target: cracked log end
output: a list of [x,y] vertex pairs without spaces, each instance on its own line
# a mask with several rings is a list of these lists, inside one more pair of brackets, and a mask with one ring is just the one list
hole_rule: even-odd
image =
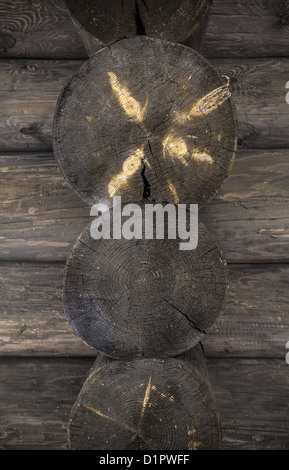
[[113,196],[122,196],[122,202],[141,202],[143,197],[155,202],[186,203],[195,203],[202,207],[215,195],[228,175],[235,157],[237,142],[237,128],[234,109],[231,102],[228,80],[221,78],[217,72],[200,54],[185,46],[147,37],[138,36],[131,39],[125,39],[101,50],[85,63],[63,90],[56,109],[54,124],[54,149],[57,161],[67,182],[88,204],[103,202],[109,205]]
[[146,359],[126,361],[112,361],[102,356],[98,357],[90,374],[83,386],[71,412],[68,428],[68,441],[70,450],[184,450],[219,450],[221,445],[220,421],[215,401],[208,378],[204,358],[198,344],[191,352],[176,358],[158,359]]
[[93,53],[101,47],[111,44],[123,38],[128,38],[138,35],[145,35],[149,37],[158,38],[175,42],[184,42],[189,38],[205,24],[211,4],[211,0],[113,0],[106,2],[99,0],[87,0],[80,2],[76,0],[65,0],[68,10],[82,38],[89,54]]
[[191,251],[181,251],[178,239],[151,240],[139,239],[105,239],[95,240],[90,236],[91,223],[78,238],[67,262],[64,287],[64,300],[66,315],[74,331],[84,342],[98,351],[115,358],[173,356],[193,347],[214,324],[223,311],[228,283],[228,271],[214,236],[207,230],[203,224],[199,222],[198,247]]

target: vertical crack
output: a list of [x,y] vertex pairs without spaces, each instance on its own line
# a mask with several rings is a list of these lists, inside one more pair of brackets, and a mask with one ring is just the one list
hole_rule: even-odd
[[146,35],[145,27],[142,20],[140,13],[139,7],[137,2],[135,2],[135,15],[136,33],[138,35]]
[[145,175],[146,167],[144,160],[143,158],[142,161],[143,167],[141,172],[141,176],[143,180],[144,185],[143,194],[143,199],[149,199],[151,191],[149,182],[148,181]]

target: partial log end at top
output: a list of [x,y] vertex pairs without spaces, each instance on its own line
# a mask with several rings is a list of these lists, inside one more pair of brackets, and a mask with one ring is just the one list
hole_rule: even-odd
[[201,26],[209,11],[212,2],[208,0],[127,0],[124,1],[118,0],[103,1],[101,0],[87,0],[80,2],[77,0],[66,0],[67,7],[73,20],[80,31],[85,31],[101,45],[105,46],[113,43],[120,39],[132,37],[136,35],[145,35],[149,37],[158,38],[175,42],[184,42],[196,30]]

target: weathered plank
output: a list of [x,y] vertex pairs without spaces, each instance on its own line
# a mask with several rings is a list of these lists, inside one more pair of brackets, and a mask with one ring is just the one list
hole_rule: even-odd
[[287,0],[260,0],[256,1],[246,0],[214,0],[211,9],[208,26],[205,38],[203,52],[208,58],[217,57],[287,57],[288,53],[289,31],[288,27],[289,23],[289,9]]
[[[95,350],[86,345],[73,331],[66,318],[63,305],[63,295],[64,263],[2,263],[0,270],[1,317],[0,324],[0,355],[15,356],[96,356]],[[277,264],[261,265],[229,265],[230,286],[224,312],[211,330],[202,340],[207,357],[249,357],[286,358],[286,344],[289,339],[289,321],[288,317],[289,297],[288,289],[289,265]]]
[[[0,66],[0,97],[1,101],[0,118],[0,151],[50,151],[52,147],[52,123],[57,99],[64,85],[80,67],[84,61],[6,60],[2,59]],[[289,79],[289,59],[233,59],[227,60],[211,60],[218,72],[229,77],[232,91],[232,100],[236,107],[239,126],[239,146],[246,148],[289,148],[289,135],[287,131],[289,115],[289,107],[285,99],[287,91],[286,84]]]
[[62,0],[42,0],[38,1],[16,0],[12,2],[8,0],[0,0],[0,57],[35,58],[71,58],[75,59],[88,57],[74,25]]
[[146,0],[127,0],[123,3],[116,0],[110,0],[109,4],[97,0],[87,1],[80,3],[74,0],[66,0],[67,7],[79,33],[85,32],[87,40],[90,36],[90,41],[84,42],[87,48],[88,53],[92,54],[105,45],[110,45],[123,38],[130,38],[136,35],[145,35],[152,38],[160,38],[172,42],[183,42],[192,36],[206,22],[212,0]]
[[[51,261],[60,260],[65,261],[76,238],[91,220],[90,209],[76,196],[63,179],[52,154],[34,153],[1,155],[0,160],[0,170],[2,182],[0,189],[1,202],[0,235],[0,259],[5,260],[34,260]],[[261,150],[240,150],[238,154],[231,173],[219,194],[200,214],[207,228],[213,232],[228,262],[289,262],[288,243],[289,232],[288,219],[288,196],[289,154],[288,150],[269,151]]]
[[288,369],[289,365],[283,360],[243,360],[228,360],[212,359],[208,361],[209,375],[220,412],[224,439],[224,446],[229,449],[251,450],[256,449],[262,450],[269,449],[284,450],[289,448],[288,440],[289,412],[289,399],[288,384],[289,378]]
[[246,150],[239,153],[234,165],[233,170],[217,197],[201,212],[201,216],[207,227],[213,231],[224,252],[225,256],[229,262],[249,262],[284,261],[288,260],[288,246],[289,228],[287,199],[288,195],[288,154],[288,150],[268,151]]
[[[38,450],[67,449],[67,427],[70,411],[94,361],[92,358],[2,358],[0,360],[1,381],[0,386],[0,400],[1,424],[0,445],[2,450]],[[228,450],[240,449],[261,450],[288,450],[289,415],[288,411],[288,389],[289,383],[288,364],[283,360],[242,360],[238,359],[224,360],[207,359],[207,364],[210,378],[220,414],[223,433],[223,449]]]
[[84,62],[76,60],[59,61],[39,60],[2,60],[0,66],[0,97],[1,101],[0,120],[0,135],[1,141],[0,148],[7,150],[15,149],[25,151],[47,150],[52,148],[52,122],[58,96],[65,83],[77,70]]
[[204,338],[203,343],[207,357],[217,356],[222,357],[258,357],[285,358],[287,352],[286,344],[289,339],[288,305],[289,299],[288,288],[289,272],[288,265],[281,264],[256,265],[229,265],[229,290],[225,310],[216,324]]
[[[205,46],[204,53],[208,57],[288,57],[288,5],[285,0],[259,0],[255,2],[248,0],[214,0],[210,12],[207,32],[205,36]],[[40,0],[36,2],[29,2],[25,0],[17,0],[12,3],[8,0],[0,0],[0,56],[4,57],[27,58],[49,58],[53,59],[78,58],[85,59],[87,55],[81,41],[65,7],[63,0]]]
[[232,100],[235,105],[237,113],[239,128],[239,147],[246,148],[289,148],[288,134],[287,130],[289,121],[289,106],[286,100],[286,95],[289,91],[286,87],[289,77],[289,59],[268,59],[232,59],[218,60],[212,59],[212,63],[220,73],[229,77],[232,91]]

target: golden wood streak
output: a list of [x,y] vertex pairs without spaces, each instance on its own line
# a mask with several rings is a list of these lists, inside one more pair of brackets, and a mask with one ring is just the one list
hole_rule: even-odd
[[142,418],[144,414],[147,404],[149,400],[151,388],[151,377],[150,377],[148,382],[142,406],[141,417]]
[[178,194],[176,188],[173,184],[170,179],[167,179],[167,180],[169,187],[170,190],[173,195],[174,199],[174,204],[179,204],[179,199]]
[[147,106],[147,101],[143,109],[139,102],[134,98],[132,96],[128,88],[120,83],[115,73],[111,72],[106,72],[109,77],[110,85],[113,91],[117,97],[119,103],[127,115],[139,122],[143,121]]
[[185,123],[195,117],[198,117],[209,114],[214,110],[221,106],[226,100],[230,98],[231,94],[229,87],[229,79],[230,78],[226,77],[227,83],[215,89],[204,96],[195,103],[187,113],[183,112],[179,113],[176,117],[176,120],[181,123]]
[[114,176],[110,181],[108,185],[108,192],[110,197],[113,197],[121,188],[127,184],[128,178],[134,174],[141,166],[144,156],[143,147],[136,150],[134,154],[130,155],[124,162],[122,172]]

